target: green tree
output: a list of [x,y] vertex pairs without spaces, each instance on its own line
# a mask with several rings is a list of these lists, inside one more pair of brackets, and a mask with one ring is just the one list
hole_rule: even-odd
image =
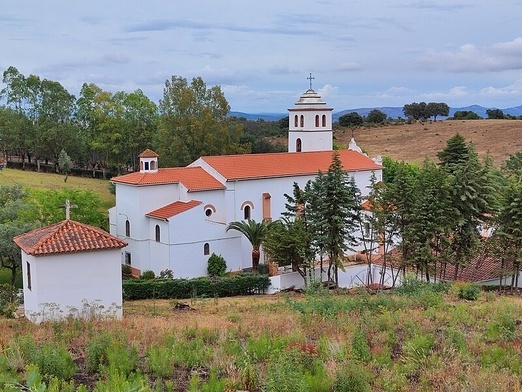
[[486,110],[487,118],[490,119],[504,119],[505,117],[503,111],[500,109],[488,109]]
[[433,162],[426,159],[421,168],[413,189],[413,199],[412,212],[410,216],[409,224],[406,228],[407,237],[410,241],[412,256],[411,260],[419,272],[424,274],[426,281],[436,277],[437,267],[437,262],[445,257],[449,238],[452,209],[451,189],[446,174]]
[[15,285],[17,273],[21,265],[21,256],[20,249],[12,242],[13,237],[21,234],[34,228],[34,223],[29,221],[24,221],[21,217],[22,213],[29,208],[26,202],[27,194],[20,185],[8,186],[0,185],[0,262],[1,266],[11,271],[11,285]]
[[367,121],[370,123],[381,124],[385,122],[387,118],[387,115],[383,112],[377,109],[372,109],[369,113],[367,117]]
[[522,180],[520,175],[512,175],[509,179],[508,183],[504,190],[500,208],[495,221],[497,227],[494,236],[498,241],[498,245],[497,254],[499,254],[502,262],[502,270],[504,269],[504,265],[508,260],[512,266],[512,273],[511,288],[518,287],[519,282],[518,280],[522,258]]
[[449,259],[455,266],[455,279],[460,268],[468,263],[472,257],[479,243],[479,227],[487,220],[488,214],[492,214],[495,204],[494,197],[495,191],[489,167],[480,164],[477,154],[472,145],[466,145],[464,139],[461,135],[457,134],[448,140],[446,147],[437,154],[440,161],[440,167],[448,174],[451,193],[450,197],[452,206],[451,219],[451,231]]
[[439,116],[448,116],[450,110],[449,106],[445,103],[441,102],[429,102],[426,107],[426,111],[429,117],[433,117],[434,121],[436,121],[438,115]]
[[72,168],[72,161],[66,151],[62,149],[59,155],[58,160],[58,165],[61,173],[65,174],[64,182],[66,182],[69,174]]
[[332,280],[332,271],[336,283],[338,283],[338,269],[343,267],[344,256],[348,250],[353,250],[353,246],[358,243],[354,233],[357,226],[357,210],[361,207],[358,203],[358,191],[353,177],[349,175],[343,170],[338,151],[332,154],[332,161],[326,173],[319,172],[318,176],[311,184],[309,192],[315,195],[316,200],[322,200],[322,202],[308,207],[308,216],[311,226],[318,236],[320,242],[329,258],[328,280]]
[[458,120],[474,120],[483,119],[479,115],[472,111],[456,111],[453,116],[453,119]]
[[227,227],[226,231],[235,230],[244,235],[252,245],[252,268],[256,274],[259,270],[259,263],[261,251],[261,247],[267,234],[270,224],[264,221],[258,222],[249,219],[248,221],[235,221],[230,223]]
[[242,131],[242,127],[233,120],[227,117],[230,107],[219,86],[208,88],[200,77],[192,79],[190,86],[183,77],[171,76],[173,77],[165,82],[164,96],[159,105],[160,117],[157,151],[162,157],[162,161],[169,166],[185,166],[203,155],[220,155],[249,152],[239,142]]
[[425,120],[431,116],[428,112],[426,102],[422,102],[418,103],[414,102],[410,104],[405,104],[403,108],[403,112],[406,117],[413,119],[417,121],[421,120]]
[[362,116],[355,112],[351,112],[340,116],[339,119],[339,125],[344,127],[348,127],[352,128],[353,127],[358,128],[356,127],[362,126],[364,121]]

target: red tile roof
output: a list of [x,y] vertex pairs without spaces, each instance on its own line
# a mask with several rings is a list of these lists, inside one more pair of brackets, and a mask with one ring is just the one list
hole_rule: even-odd
[[138,155],[138,157],[143,158],[150,158],[159,157],[159,155],[150,149],[147,149]]
[[[317,152],[283,153],[249,154],[237,155],[209,156],[201,158],[216,170],[228,180],[241,180],[261,178],[282,177],[300,175],[315,175],[319,170],[326,172],[331,164],[333,151],[319,151]],[[378,165],[371,159],[364,155],[352,150],[338,150],[344,170],[351,171],[377,170],[383,167]]]
[[160,169],[156,172],[148,172],[146,173],[136,172],[112,178],[111,181],[119,183],[142,186],[148,185],[171,184],[181,183],[190,191],[199,191],[226,188],[218,180],[199,167],[182,167],[180,168],[164,168]]
[[[501,276],[502,269],[500,259],[491,256],[479,255],[470,261],[468,265],[464,267],[460,267],[457,271],[457,275],[455,279],[455,266],[447,262],[445,267],[441,272],[441,263],[438,264],[437,279],[448,281],[455,281],[453,280],[472,282],[480,282],[497,279]],[[387,266],[397,267],[401,265],[401,258],[400,253],[396,248],[387,254]],[[507,277],[514,268],[511,262],[507,262],[503,269],[503,276]],[[383,255],[381,255],[372,261],[373,264],[380,265],[384,265]]]
[[191,209],[201,204],[201,201],[192,200],[187,202],[179,201],[170,204],[150,212],[145,215],[147,216],[162,219],[167,219],[174,216]]
[[32,255],[44,255],[102,250],[113,249],[120,249],[128,245],[127,243],[98,228],[74,221],[70,220],[66,220],[47,227],[42,228],[31,231],[13,238],[13,241],[26,253]]

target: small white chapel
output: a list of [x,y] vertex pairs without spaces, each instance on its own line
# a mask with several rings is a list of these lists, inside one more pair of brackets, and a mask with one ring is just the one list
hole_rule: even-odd
[[[285,194],[292,194],[294,182],[301,187],[317,176],[319,171],[326,172],[332,160],[333,148],[332,110],[310,86],[289,111],[288,153],[251,154],[201,157],[186,167],[162,168],[159,155],[148,149],[140,154],[140,171],[119,176],[111,179],[116,189],[116,205],[109,210],[110,233],[126,242],[128,246],[122,249],[122,264],[128,265],[136,277],[148,269],[158,274],[165,270],[171,270],[175,278],[189,278],[206,276],[208,259],[212,253],[220,255],[226,260],[228,270],[234,271],[251,267],[251,245],[241,234],[233,230],[226,232],[228,224],[235,221],[252,219],[258,221],[265,219],[277,220],[285,210]],[[344,170],[353,176],[360,191],[365,195],[373,172],[379,182],[382,178],[382,167],[379,159],[372,160],[352,141],[348,150],[338,150]]]

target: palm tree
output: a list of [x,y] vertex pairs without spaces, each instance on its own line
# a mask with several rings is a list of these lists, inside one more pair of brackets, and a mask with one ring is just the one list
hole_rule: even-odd
[[265,221],[259,222],[250,219],[247,221],[235,221],[230,223],[225,231],[234,230],[238,231],[241,233],[247,238],[252,245],[252,266],[253,272],[257,273],[259,269],[260,251],[261,246],[264,240],[268,230],[270,223],[268,225]]

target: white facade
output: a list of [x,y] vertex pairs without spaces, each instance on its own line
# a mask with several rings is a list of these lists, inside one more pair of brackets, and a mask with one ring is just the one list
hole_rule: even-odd
[[[251,245],[238,231],[225,231],[230,222],[250,219],[257,221],[278,219],[285,210],[286,199],[284,194],[292,194],[294,182],[303,188],[307,182],[315,178],[319,170],[326,171],[332,159],[332,112],[313,90],[309,88],[290,111],[289,153],[261,154],[200,158],[186,168],[175,169],[160,169],[153,172],[133,173],[111,179],[116,186],[116,206],[109,210],[111,234],[126,241],[129,245],[121,251],[121,262],[131,265],[136,276],[149,269],[158,274],[164,270],[171,269],[175,278],[189,278],[205,276],[209,256],[213,253],[223,256],[230,271],[251,268]],[[363,194],[367,193],[372,173],[376,174],[377,182],[382,178],[382,167],[357,151],[341,151],[343,166],[355,179],[357,185]],[[297,138],[301,140],[302,152],[296,151]],[[155,169],[162,162],[160,157],[155,163]],[[156,154],[148,149],[147,157]]]
[[51,320],[55,321],[68,317],[88,318],[93,317],[110,317],[121,318],[123,314],[122,305],[120,249],[109,249],[91,252],[64,253],[41,256],[33,256],[22,251],[22,265],[24,296],[24,311],[27,318],[36,323]]

